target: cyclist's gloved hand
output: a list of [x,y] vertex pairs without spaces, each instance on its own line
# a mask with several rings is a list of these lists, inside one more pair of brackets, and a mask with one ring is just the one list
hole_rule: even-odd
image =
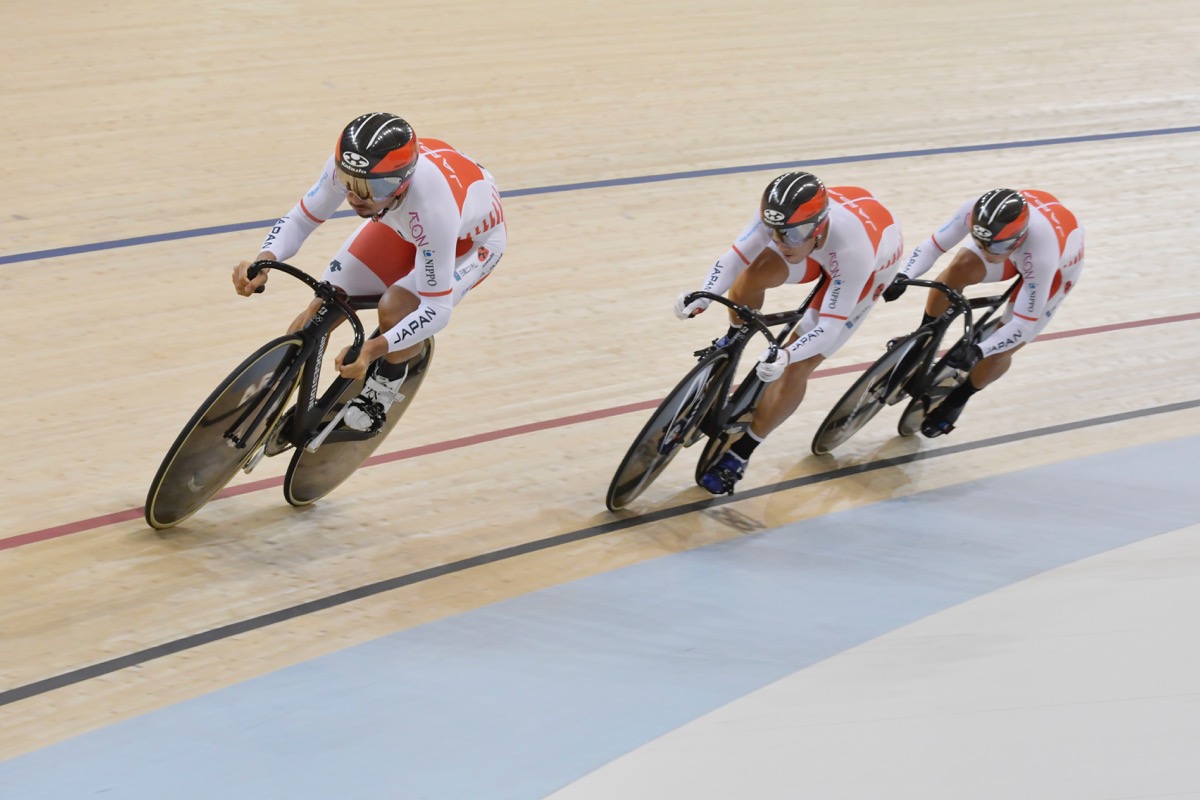
[[903,274],[897,276],[884,291],[882,295],[885,302],[891,302],[897,299],[903,294],[907,287],[907,279]]
[[696,300],[691,303],[685,303],[685,299],[690,292],[686,291],[681,293],[676,299],[674,306],[674,313],[681,320],[690,318],[702,312],[710,306],[711,300],[707,298],[701,298]]
[[774,360],[770,360],[773,352],[769,349],[760,356],[756,369],[758,377],[764,382],[768,383],[778,379],[783,373],[789,364],[789,352],[785,347],[775,351]]
[[945,362],[946,365],[958,370],[969,371],[984,357],[981,349],[978,344],[973,344],[968,347],[964,348],[956,346],[947,356]]

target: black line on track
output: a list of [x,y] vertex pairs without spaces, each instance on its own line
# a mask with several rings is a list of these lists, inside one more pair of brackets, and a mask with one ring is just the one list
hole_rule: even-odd
[[397,589],[517,557],[683,515],[745,500],[896,466],[1087,428],[1200,407],[1200,399],[1196,399],[1071,422],[839,468],[831,471],[770,484],[728,496],[715,497],[649,512],[620,518],[601,524],[489,552],[355,588],[185,637],[0,692],[0,706],[6,705],[225,639]]

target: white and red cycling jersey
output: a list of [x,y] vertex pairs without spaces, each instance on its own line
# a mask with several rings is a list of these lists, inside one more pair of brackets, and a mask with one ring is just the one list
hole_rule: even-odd
[[[1065,297],[1079,283],[1084,261],[1084,230],[1078,224],[1074,215],[1051,194],[1037,190],[1019,190],[1031,211],[1027,238],[1002,262],[989,262],[972,237],[963,247],[979,256],[986,269],[985,282],[1007,281],[1019,277],[1020,284],[1004,316],[1004,324],[979,345],[985,357],[1006,351],[1033,340],[1049,322]],[[952,218],[930,237],[914,249],[901,271],[906,277],[917,278],[926,273],[939,257],[968,236],[972,209],[977,199],[973,198],[964,203]]]
[[766,250],[775,252],[790,270],[786,283],[814,282],[823,272],[829,279],[813,302],[800,327],[800,335],[789,348],[789,361],[793,363],[815,355],[830,356],[847,341],[893,277],[903,254],[901,230],[889,210],[867,190],[857,187],[829,187],[829,226],[824,242],[801,263],[788,263],[771,235],[771,230],[757,214],[727,252],[713,264],[703,290],[723,295],[731,288],[736,278]]
[[[446,327],[455,304],[492,271],[505,250],[507,231],[499,193],[492,175],[477,162],[440,140],[420,139],[418,161],[411,183],[400,204],[375,218],[365,220],[347,240],[327,268],[323,277],[353,295],[381,294],[387,287],[397,283],[419,297],[419,307],[384,334],[391,350],[405,349]],[[334,178],[334,160],[331,155],[316,183],[288,214],[281,218],[268,234],[261,248],[284,261],[294,255],[308,236],[344,203],[349,190]]]

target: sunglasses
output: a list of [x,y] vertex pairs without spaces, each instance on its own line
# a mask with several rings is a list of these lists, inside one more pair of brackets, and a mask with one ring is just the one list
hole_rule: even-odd
[[994,240],[990,242],[986,242],[974,236],[977,245],[986,252],[993,255],[1005,255],[1013,251],[1024,242],[1027,234],[1023,233],[1019,235],[1002,240]]
[[797,247],[808,241],[820,232],[827,219],[827,214],[823,214],[814,221],[800,224],[785,228],[771,228],[771,236],[779,243],[789,247]]
[[339,168],[335,168],[336,181],[362,201],[382,201],[390,199],[407,187],[412,178],[401,180],[397,178],[389,177],[369,178],[350,175]]

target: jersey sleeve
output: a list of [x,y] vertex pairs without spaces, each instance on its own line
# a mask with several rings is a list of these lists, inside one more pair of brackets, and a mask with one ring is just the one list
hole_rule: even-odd
[[1012,350],[1031,339],[1034,329],[1045,311],[1058,267],[1058,251],[1053,245],[1037,247],[1029,238],[1025,246],[1017,250],[1010,258],[1021,277],[1021,285],[1013,302],[1011,318],[979,345],[984,357]]
[[941,255],[960,242],[969,233],[970,215],[975,201],[972,199],[965,202],[959,209],[956,214],[932,235],[914,248],[907,262],[901,269],[901,274],[909,278],[918,278],[929,270]]
[[404,349],[433,336],[448,324],[453,308],[453,304],[450,295],[429,298],[421,295],[419,306],[396,325],[383,334],[387,339],[388,351],[393,352]]
[[334,178],[334,162],[331,155],[317,181],[292,209],[276,222],[265,238],[261,250],[273,253],[278,260],[286,261],[297,253],[305,240],[316,228],[330,217],[345,200],[348,192]]
[[419,306],[385,334],[390,352],[405,349],[435,334],[448,324],[453,310],[454,268],[461,218],[453,211],[458,207],[445,203],[431,203],[422,208],[402,212],[399,224],[407,227],[407,238],[415,243],[417,254],[415,269]]
[[829,285],[824,295],[816,324],[797,338],[788,348],[790,362],[794,363],[821,354],[828,354],[838,347],[851,332],[847,325],[851,314],[858,305],[868,286],[873,281],[875,270],[875,252],[864,234],[861,241],[843,250],[839,255],[837,265],[826,269],[829,274]]
[[761,222],[755,217],[738,237],[728,251],[714,262],[710,268],[708,276],[700,290],[717,294],[724,295],[732,286],[738,275],[742,273],[769,244],[770,238]]

